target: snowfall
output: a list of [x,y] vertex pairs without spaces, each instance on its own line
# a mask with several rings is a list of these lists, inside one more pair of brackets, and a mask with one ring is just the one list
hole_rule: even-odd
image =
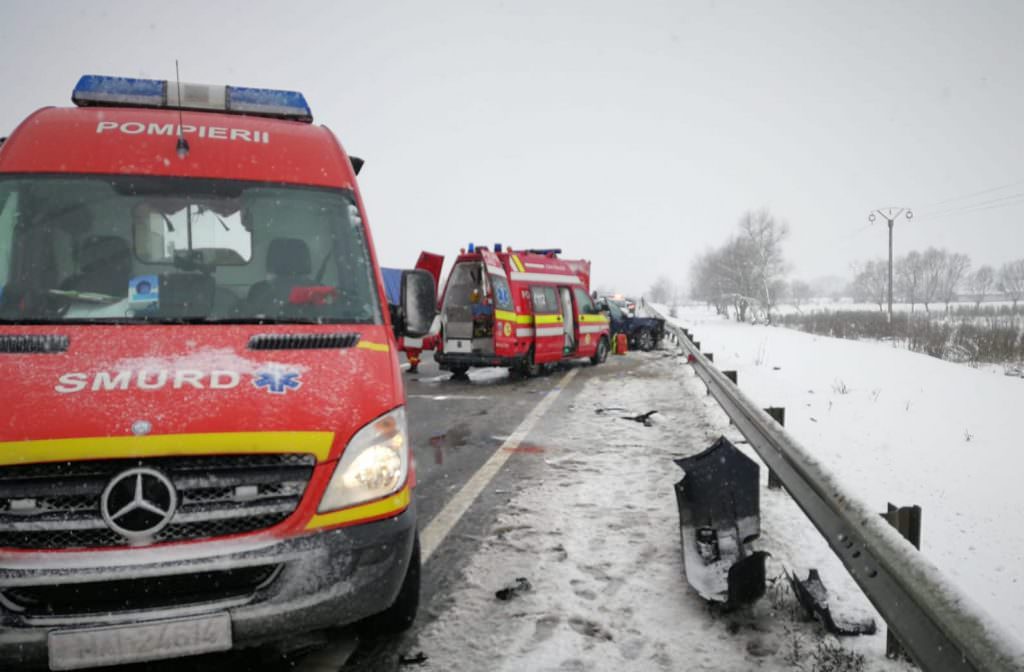
[[[847,658],[847,665],[827,669],[902,670],[912,668],[885,658],[884,624],[817,532],[784,491],[761,490],[761,535],[753,547],[770,552],[768,594],[752,607],[726,614],[707,605],[687,583],[680,545],[678,512],[672,485],[683,475],[672,459],[698,453],[723,435],[755,457],[684,361],[670,350],[626,355],[643,359],[640,366],[619,376],[590,378],[572,402],[567,419],[553,435],[546,431],[539,475],[511,494],[447,608],[435,613],[412,646],[427,656],[423,670],[825,670],[823,659]],[[738,324],[700,309],[681,309],[677,323],[689,327],[720,368],[737,370],[741,389],[764,406],[785,406],[787,430],[816,455],[863,502],[882,512],[888,503],[923,507],[922,553],[993,618],[1009,626],[1024,621],[1024,533],[1014,515],[1024,508],[1013,413],[1024,408],[1024,381],[871,342],[842,341],[775,327]],[[783,578],[785,570],[801,575],[817,567],[829,592],[833,613],[850,620],[876,618],[879,634],[837,639],[804,618]],[[520,576],[529,579],[530,589],[502,602],[494,594]],[[619,417],[655,409],[653,427],[644,427]],[[852,663],[857,654],[865,657],[861,669]]]

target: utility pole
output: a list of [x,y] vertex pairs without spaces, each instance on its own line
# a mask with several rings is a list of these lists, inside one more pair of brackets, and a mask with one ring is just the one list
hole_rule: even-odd
[[895,220],[903,214],[908,221],[913,218],[913,213],[910,208],[902,207],[892,207],[876,209],[869,214],[868,220],[873,224],[876,220],[876,213],[885,219],[888,224],[888,306],[887,323],[891,325],[892,321],[893,285],[893,230]]

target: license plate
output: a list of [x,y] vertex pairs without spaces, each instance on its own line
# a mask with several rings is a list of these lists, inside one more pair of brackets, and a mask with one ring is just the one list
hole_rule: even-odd
[[50,632],[48,638],[49,664],[51,670],[69,670],[154,660],[228,650],[232,647],[231,619],[227,612],[206,616],[157,621],[130,625],[56,631]]
[[445,350],[449,352],[453,352],[468,353],[472,352],[472,341],[468,339],[450,339],[445,341]]

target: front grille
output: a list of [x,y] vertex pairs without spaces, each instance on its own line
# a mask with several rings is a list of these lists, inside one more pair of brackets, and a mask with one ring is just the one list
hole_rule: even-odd
[[257,334],[252,336],[248,343],[248,348],[254,350],[284,350],[307,349],[342,349],[355,347],[360,339],[360,334],[343,332],[326,334],[320,333],[286,334]]
[[0,353],[21,354],[47,354],[62,353],[68,350],[70,340],[67,336],[59,335],[22,335],[0,334]]
[[6,588],[0,594],[21,613],[30,616],[72,615],[162,608],[248,596],[273,577],[278,564],[253,567],[165,576],[107,581]]
[[[37,464],[0,467],[0,547],[28,549],[59,549],[143,545],[227,536],[268,528],[284,520],[295,511],[304,493],[315,463],[313,455],[289,454],[173,457]],[[113,478],[127,469],[144,467],[158,471],[170,480],[177,494],[178,506],[169,523],[152,537],[132,542],[108,527],[100,512],[100,496]]]

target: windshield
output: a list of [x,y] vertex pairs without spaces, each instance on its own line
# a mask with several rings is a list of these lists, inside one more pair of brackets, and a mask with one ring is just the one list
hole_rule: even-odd
[[58,177],[18,176],[0,180],[0,319],[11,322],[135,321],[255,321],[380,323],[381,316],[362,219],[351,195],[342,191],[223,180],[93,176]]

